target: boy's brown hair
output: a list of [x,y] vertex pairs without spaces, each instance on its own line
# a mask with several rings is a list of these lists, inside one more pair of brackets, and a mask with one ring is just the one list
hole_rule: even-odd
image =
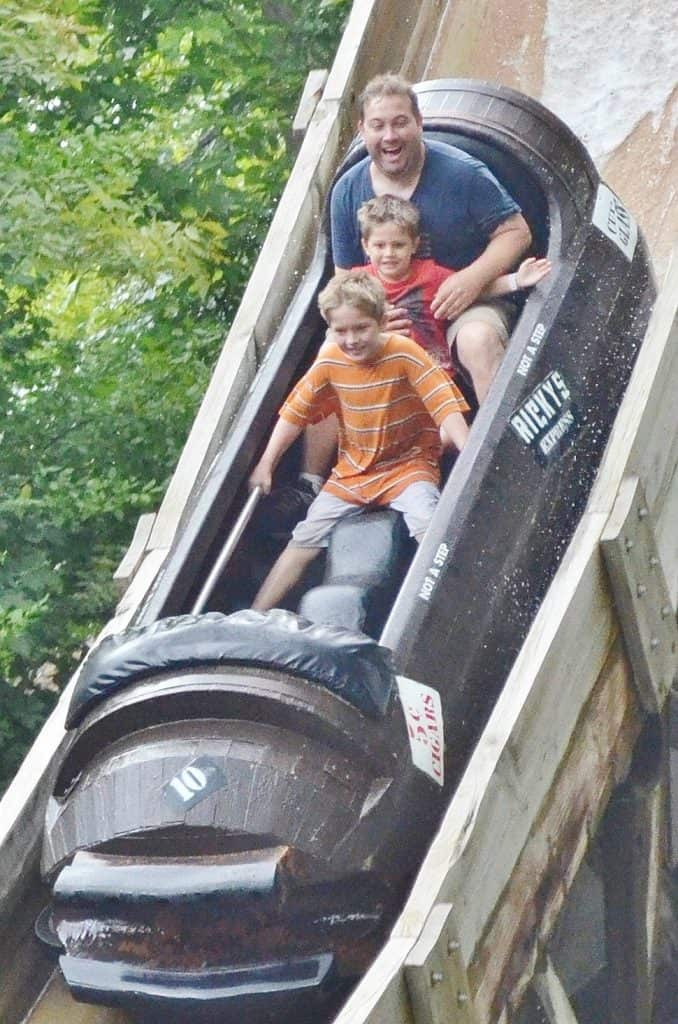
[[381,195],[362,204],[359,209],[357,215],[362,238],[368,240],[374,227],[388,223],[394,223],[406,231],[411,240],[415,241],[419,238],[420,230],[420,217],[418,209],[410,201],[389,195]]
[[405,97],[409,100],[413,114],[417,120],[421,122],[421,115],[417,96],[411,84],[399,74],[389,72],[375,77],[368,82],[358,100],[360,121],[364,119],[366,105],[373,100],[380,99],[386,96],[400,96]]
[[354,307],[381,324],[385,316],[386,300],[384,289],[378,279],[365,271],[359,270],[348,273],[335,275],[318,296],[319,309],[326,322],[331,326],[331,312],[344,304]]

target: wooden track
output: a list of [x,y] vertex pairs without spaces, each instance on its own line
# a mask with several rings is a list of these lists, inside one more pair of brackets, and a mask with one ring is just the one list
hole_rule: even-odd
[[[650,1018],[658,881],[665,831],[659,811],[665,780],[632,768],[645,747],[648,721],[666,719],[666,696],[675,668],[675,607],[678,594],[677,500],[678,266],[675,262],[667,277],[589,505],[387,945],[335,1022],[504,1021],[531,984],[556,1024],[577,1020],[549,955],[549,941],[578,869],[608,807],[640,841],[607,853],[610,879],[618,877],[620,860],[632,869],[631,914],[610,885],[608,905],[633,938],[625,947],[607,949],[622,982],[612,991],[613,1020],[637,1024]],[[106,633],[123,627],[144,598],[193,500],[194,491],[250,381],[309,254],[323,194],[352,131],[352,99],[363,83],[375,72],[399,66],[413,80],[463,74],[489,78],[540,97],[546,59],[541,41],[547,3],[526,5],[358,0],[279,208],[174,477],[152,527],[147,521],[127,576],[129,586]],[[9,1024],[25,1020],[83,1024],[123,1022],[119,1012],[74,1005],[30,931],[40,896],[37,862],[45,801],[52,784],[51,762],[62,742],[67,690],[2,802],[0,818],[0,1020]],[[625,145],[608,157],[602,173],[638,216],[663,274],[678,216],[669,186],[678,159],[668,143],[671,111],[669,103],[661,121],[634,125]],[[655,149],[674,154],[657,165],[653,188],[635,188],[644,162]],[[660,621],[641,616],[631,595],[642,585],[659,609]],[[641,566],[624,564],[625,542],[630,539],[648,556]],[[653,674],[653,639],[662,630],[663,668]],[[616,584],[613,591],[601,547],[603,535]],[[623,782],[625,802],[617,808],[615,795]],[[672,614],[660,618],[668,598]]]

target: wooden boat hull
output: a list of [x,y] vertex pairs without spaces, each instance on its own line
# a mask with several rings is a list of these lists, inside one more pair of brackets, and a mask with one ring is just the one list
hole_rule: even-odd
[[[602,183],[577,139],[543,107],[513,92],[479,83],[440,81],[419,86],[427,132],[481,156],[516,196],[531,224],[538,248],[556,264],[549,282],[526,300],[497,379],[475,420],[471,439],[452,470],[435,516],[393,604],[379,643],[393,655],[377,705],[368,707],[296,665],[288,672],[260,657],[202,658],[197,644],[192,666],[167,665],[161,638],[143,676],[118,679],[82,707],[48,812],[43,870],[55,891],[50,925],[63,949],[62,968],[76,997],[129,1007],[146,1015],[197,1012],[225,1021],[247,1012],[254,1020],[319,1018],[367,966],[388,929],[583,511],[653,305],[654,289],[647,253],[630,215]],[[227,530],[243,504],[247,471],[266,436],[275,409],[321,337],[314,297],[329,268],[326,239],[322,232],[314,259],[242,410],[194,503],[192,513],[136,626],[152,636],[155,623],[187,613]],[[247,585],[228,573],[213,602],[229,613],[248,601]],[[257,557],[257,539],[244,537],[243,561]]]

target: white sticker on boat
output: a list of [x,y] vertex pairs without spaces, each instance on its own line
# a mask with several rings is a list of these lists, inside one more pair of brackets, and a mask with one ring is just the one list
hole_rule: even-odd
[[517,369],[517,374],[524,377],[527,376],[533,361],[546,335],[546,329],[543,323],[539,322],[535,327],[526,346]]
[[450,549],[446,543],[442,542],[437,549],[431,564],[428,569],[421,584],[418,597],[428,603],[441,577],[441,572],[445,565],[448,558]]
[[164,787],[165,796],[174,806],[186,811],[204,799],[212,793],[225,785],[226,779],[225,774],[217,763],[208,757],[198,757],[183,767]]
[[637,225],[633,217],[610,188],[603,183],[599,183],[598,190],[592,219],[592,223],[619,247],[630,262],[633,258],[638,234]]
[[440,696],[437,690],[403,676],[397,676],[398,689],[408,731],[413,764],[442,787],[444,783],[444,729]]
[[571,390],[562,373],[553,369],[510,416],[510,424],[515,434],[533,450],[539,462],[544,465],[557,456],[570,442],[578,431],[579,421],[576,408],[573,403]]

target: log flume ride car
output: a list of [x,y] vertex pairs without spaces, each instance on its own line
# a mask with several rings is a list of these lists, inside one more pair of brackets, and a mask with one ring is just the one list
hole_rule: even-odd
[[[311,265],[205,480],[156,585],[129,631],[106,639],[90,654],[75,689],[69,715],[71,738],[48,806],[42,867],[53,897],[37,928],[59,951],[61,969],[76,999],[126,1008],[140,1019],[290,1021],[327,1019],[377,953],[580,518],[649,318],[655,292],[647,252],[632,217],[599,177],[583,146],[564,125],[536,102],[510,90],[464,80],[439,80],[418,86],[427,137],[460,147],[485,162],[521,205],[534,236],[534,251],[555,263],[551,277],[526,298],[499,374],[473,425],[470,440],[449,474],[436,515],[419,550],[413,553],[394,512],[377,512],[338,528],[313,584],[283,609],[264,614],[247,610],[259,583],[286,538],[280,496],[260,502],[211,596],[208,612],[190,614],[224,543],[248,499],[246,481],[285,394],[311,360],[324,333],[315,299],[331,268],[325,223]],[[294,449],[277,472],[280,484],[294,477]],[[365,152],[354,145],[343,169]]]

